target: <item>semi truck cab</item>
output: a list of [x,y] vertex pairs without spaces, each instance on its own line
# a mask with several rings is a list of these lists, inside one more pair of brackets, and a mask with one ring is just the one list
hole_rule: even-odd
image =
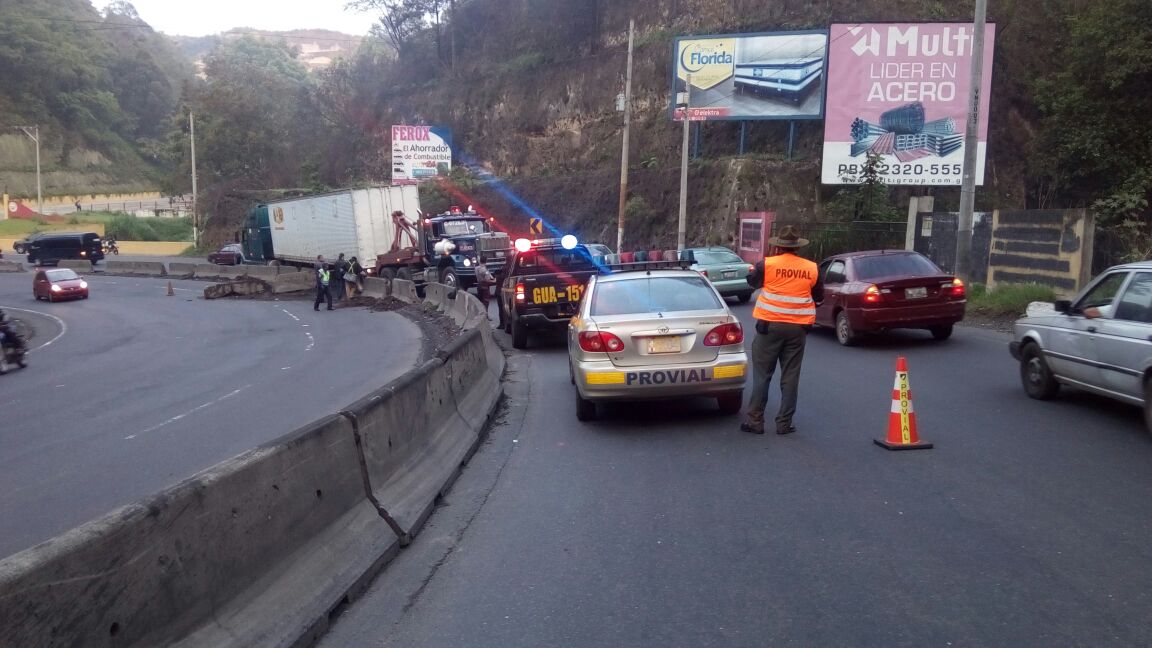
[[476,284],[475,266],[481,258],[493,274],[499,276],[505,268],[511,249],[510,241],[505,233],[492,232],[490,220],[472,211],[463,211],[458,208],[453,208],[448,212],[422,220],[422,233],[424,253],[431,267],[437,267],[439,260],[435,245],[442,240],[450,240],[456,248],[450,254],[452,265],[439,270],[440,283],[465,289]]

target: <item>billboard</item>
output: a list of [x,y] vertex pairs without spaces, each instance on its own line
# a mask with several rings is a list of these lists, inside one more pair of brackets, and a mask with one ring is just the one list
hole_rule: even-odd
[[[964,143],[970,87],[973,25],[966,23],[834,24],[830,30],[828,81],[822,178],[824,184],[857,184],[869,153],[883,157],[879,170],[886,183],[896,185],[961,185],[963,169]],[[995,25],[986,26],[983,85],[980,92],[979,139],[975,177],[977,184],[983,184],[986,155]]]
[[448,174],[452,164],[451,130],[445,127],[394,125],[392,129],[392,180],[394,184],[410,184]]
[[689,37],[678,38],[675,43],[672,76],[672,104],[670,114],[674,120],[682,118],[682,110],[675,108],[676,94],[685,91],[687,78],[691,75],[690,118],[694,120],[791,120],[820,119],[823,115],[824,85],[828,36],[827,31],[807,31]]

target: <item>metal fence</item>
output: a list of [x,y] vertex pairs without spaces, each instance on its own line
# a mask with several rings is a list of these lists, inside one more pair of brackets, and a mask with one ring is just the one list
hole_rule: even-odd
[[778,233],[784,226],[791,225],[799,232],[801,236],[810,240],[810,244],[799,251],[800,255],[818,262],[826,257],[847,252],[878,249],[904,249],[905,245],[907,225],[903,222],[863,221],[837,222],[796,222],[778,221],[773,223],[773,234]]

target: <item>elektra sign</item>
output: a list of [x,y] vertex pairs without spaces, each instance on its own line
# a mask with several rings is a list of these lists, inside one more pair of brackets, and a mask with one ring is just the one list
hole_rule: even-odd
[[[973,33],[971,24],[917,24],[833,25],[830,30],[829,74],[822,181],[826,184],[856,184],[868,155],[882,156],[881,173],[888,184],[925,185],[960,185],[970,81]],[[983,85],[981,89],[976,177],[982,185],[985,165],[995,25],[986,26]]]

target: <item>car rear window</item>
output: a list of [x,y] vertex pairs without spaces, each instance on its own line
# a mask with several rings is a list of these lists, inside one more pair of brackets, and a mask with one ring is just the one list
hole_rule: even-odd
[[54,269],[46,271],[47,278],[53,281],[60,281],[77,279],[78,275],[71,269]]
[[659,312],[664,313],[683,311],[714,310],[722,307],[714,291],[702,277],[672,277],[640,276],[636,278],[599,282],[595,288],[589,314],[595,316],[624,315]]
[[743,261],[740,257],[731,252],[723,250],[698,250],[693,252],[696,262],[702,264],[742,263]]
[[596,267],[587,250],[580,246],[571,250],[561,249],[554,249],[532,250],[520,254],[516,259],[517,274],[543,274],[563,272],[595,271]]
[[918,254],[895,254],[893,255],[880,255],[856,258],[853,262],[857,279],[866,281],[889,277],[908,276],[921,276],[943,274],[942,270],[925,257]]

